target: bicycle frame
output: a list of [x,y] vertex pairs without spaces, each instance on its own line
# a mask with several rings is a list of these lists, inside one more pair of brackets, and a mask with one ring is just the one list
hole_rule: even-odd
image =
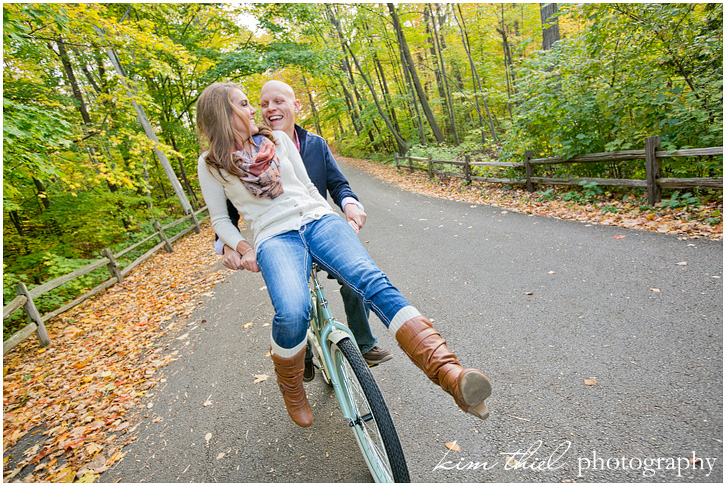
[[[409,482],[409,475],[398,436],[383,397],[358,348],[356,340],[348,327],[334,319],[317,275],[320,267],[314,263],[311,267],[311,314],[307,332],[308,340],[313,347],[313,354],[320,363],[320,370],[325,381],[333,388],[343,416],[353,430],[356,440],[371,474],[376,482],[392,482],[397,476],[403,482]],[[384,434],[379,428],[379,420],[386,424]],[[331,342],[337,346],[335,352],[331,351]],[[361,398],[364,403],[363,408],[365,413],[361,414]],[[371,420],[373,425],[372,429],[367,425]],[[347,364],[342,364],[337,360],[343,360]],[[395,468],[391,463],[395,457]],[[363,382],[360,381],[361,375],[365,377]],[[372,396],[374,400],[373,404],[369,401]]]
[[316,346],[318,353],[323,359],[321,365],[325,368],[321,371],[329,377],[344,417],[353,423],[355,416],[350,405],[342,397],[346,396],[341,391],[341,381],[336,368],[333,364],[329,348],[326,344],[330,341],[337,343],[347,336],[357,346],[354,336],[348,327],[334,319],[328,305],[322,286],[317,277],[318,266],[314,263],[311,268],[311,277],[313,285],[311,292],[311,318],[308,333],[313,335],[311,341],[313,346]]

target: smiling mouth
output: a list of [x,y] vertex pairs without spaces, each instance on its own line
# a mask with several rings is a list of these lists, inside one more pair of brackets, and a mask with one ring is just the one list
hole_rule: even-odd
[[269,121],[272,122],[277,121],[282,119],[283,117],[279,115],[275,115],[268,118]]

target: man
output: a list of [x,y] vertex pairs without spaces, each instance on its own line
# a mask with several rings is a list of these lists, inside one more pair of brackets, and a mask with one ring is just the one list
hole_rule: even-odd
[[[308,132],[294,122],[301,105],[290,86],[284,82],[272,80],[266,83],[261,90],[260,97],[261,110],[264,122],[273,129],[284,131],[296,145],[311,180],[325,199],[329,190],[332,200],[343,210],[346,219],[356,232],[363,228],[366,220],[366,214],[363,207],[339,168],[326,142],[322,137]],[[372,334],[368,320],[370,312],[360,297],[345,285],[341,284],[341,292],[348,324],[360,348],[362,354],[368,365],[377,365],[393,358],[390,352],[378,346],[376,337]],[[235,270],[241,268],[241,254],[217,240],[214,250],[223,255],[223,264],[228,268]],[[312,365],[312,354],[308,348],[305,366],[304,381],[311,381],[314,377],[314,369]],[[237,225],[239,220],[238,212],[228,199],[227,204],[232,223]]]

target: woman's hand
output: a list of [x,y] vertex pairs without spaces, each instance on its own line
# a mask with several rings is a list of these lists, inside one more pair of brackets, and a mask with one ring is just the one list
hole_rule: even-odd
[[238,269],[245,269],[256,273],[260,271],[259,267],[256,260],[256,255],[254,249],[250,244],[245,241],[241,241],[237,246],[237,253],[241,256],[239,265]]
[[228,246],[224,244],[222,262],[225,267],[231,270],[238,270],[242,268],[242,261],[240,253]]

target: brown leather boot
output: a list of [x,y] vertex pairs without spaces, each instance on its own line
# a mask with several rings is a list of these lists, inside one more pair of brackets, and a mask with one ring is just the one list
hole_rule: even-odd
[[283,397],[288,413],[293,421],[298,425],[302,427],[309,427],[313,422],[313,414],[305,393],[302,382],[304,369],[305,348],[291,358],[282,358],[272,353],[272,358],[279,387],[282,393]]
[[453,397],[458,406],[464,411],[483,419],[489,417],[489,411],[484,402],[491,394],[492,386],[487,376],[478,370],[470,368],[464,369],[459,363],[457,358],[447,347],[445,341],[427,318],[419,316],[405,322],[396,333],[396,338],[400,346],[413,362],[424,371],[431,381],[438,385]]

